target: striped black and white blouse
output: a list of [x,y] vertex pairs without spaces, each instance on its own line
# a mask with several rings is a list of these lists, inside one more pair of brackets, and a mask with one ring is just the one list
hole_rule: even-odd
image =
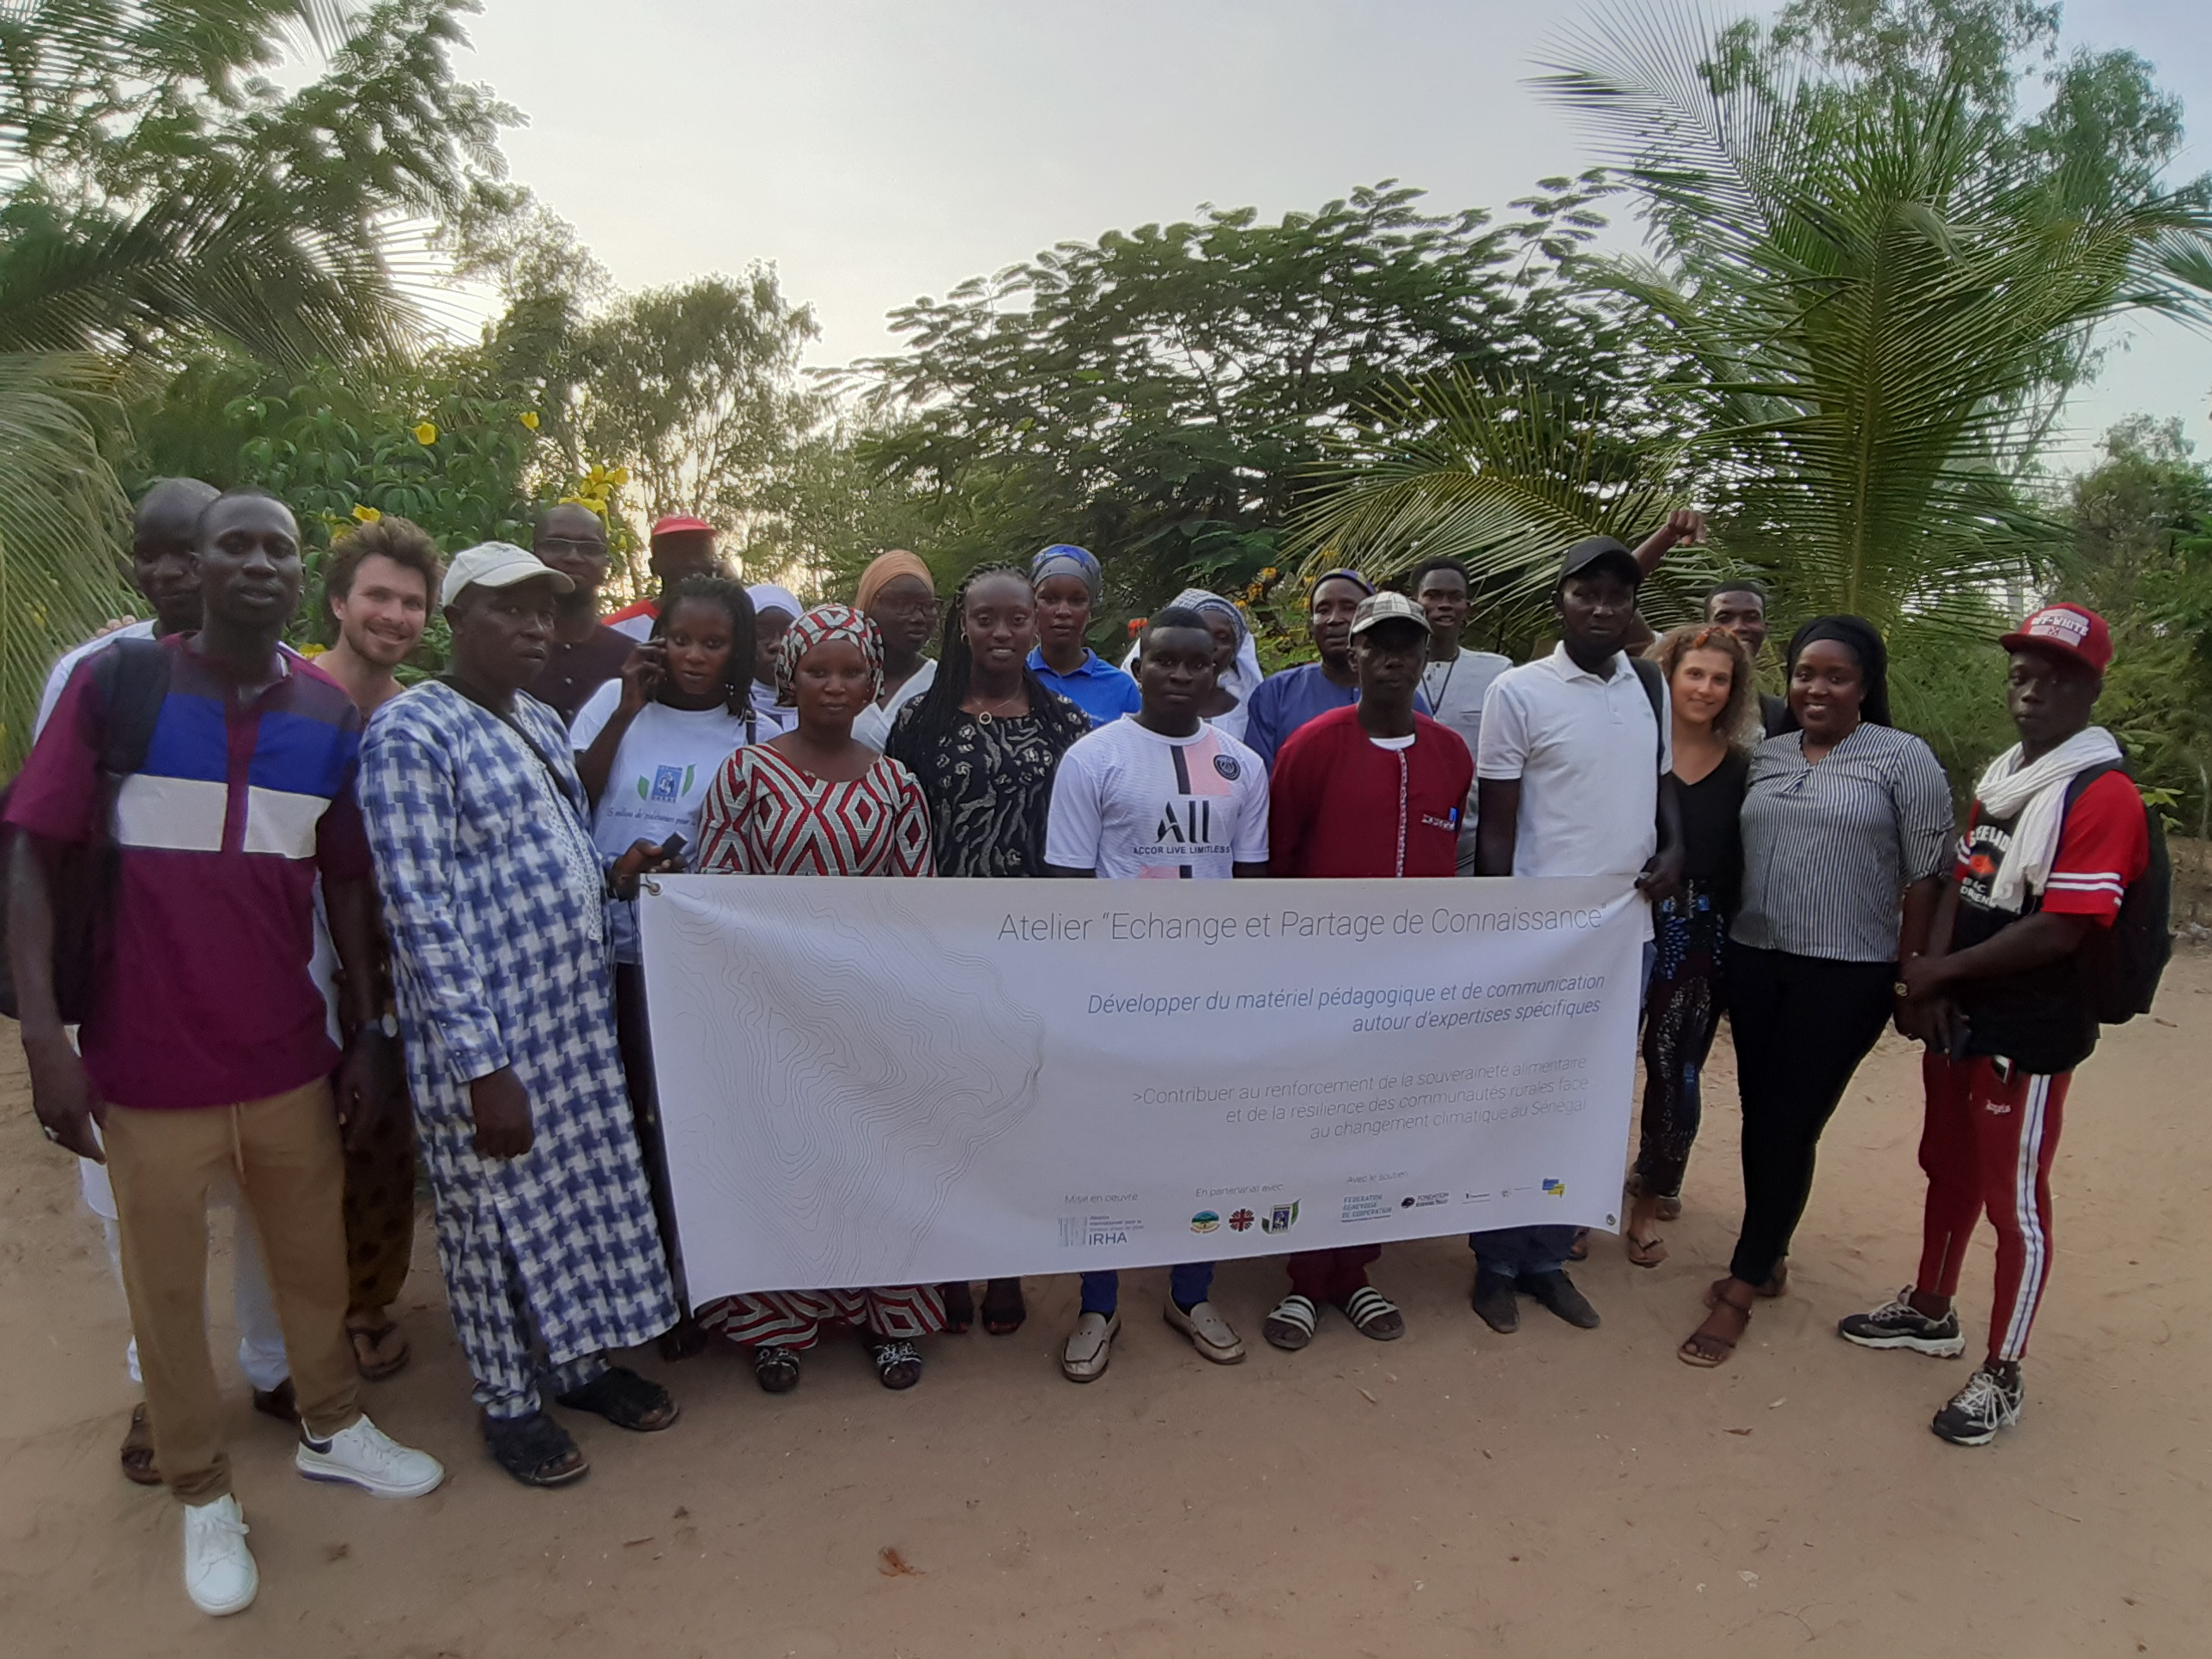
[[1763,741],[1753,752],[1741,815],[1744,870],[1741,902],[1731,926],[1731,938],[1747,946],[1837,961],[1886,962],[1896,960],[1903,888],[1948,868],[1953,827],[1953,800],[1942,767],[1922,738],[1870,721],[1856,727],[1815,764],[1805,761],[1801,732]]

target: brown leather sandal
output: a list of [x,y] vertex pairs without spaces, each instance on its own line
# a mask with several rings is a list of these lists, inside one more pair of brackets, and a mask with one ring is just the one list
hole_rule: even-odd
[[[1714,1308],[1705,1322],[1678,1346],[1677,1356],[1686,1364],[1705,1369],[1718,1368],[1731,1357],[1748,1328],[1753,1305],[1753,1297],[1744,1296],[1741,1300],[1719,1289],[1716,1293]],[[1721,1316],[1720,1304],[1742,1316],[1743,1326],[1732,1338],[1710,1328]],[[1733,1281],[1721,1281],[1723,1285]]]
[[404,1369],[411,1359],[411,1350],[404,1335],[395,1322],[386,1317],[375,1316],[363,1323],[349,1323],[348,1331],[359,1376],[365,1381],[382,1381]]

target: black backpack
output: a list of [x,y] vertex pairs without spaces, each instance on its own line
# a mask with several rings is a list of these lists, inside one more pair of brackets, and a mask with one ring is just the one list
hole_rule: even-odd
[[[53,940],[53,988],[59,1016],[65,1024],[81,1023],[88,1011],[110,942],[108,922],[118,866],[112,830],[116,799],[124,778],[143,768],[169,682],[169,653],[154,640],[134,637],[118,641],[95,655],[92,669],[106,718],[99,761],[100,787],[91,842],[64,848],[49,869]],[[20,1017],[8,945],[8,896],[12,883],[0,876],[0,1014]],[[13,861],[13,832],[0,836],[0,860]]]
[[[2110,927],[2094,928],[2075,957],[2077,975],[2091,1013],[2102,1024],[2118,1024],[2149,1012],[2172,946],[2170,929],[2171,866],[2162,821],[2156,812],[2145,805],[2149,855],[2143,873],[2126,887],[2117,918]],[[2122,764],[2101,764],[2083,769],[2069,784],[2064,800],[2069,810],[2085,789],[2108,772],[2118,771],[2133,780]]]
[[1658,733],[1658,753],[1663,758],[1670,733],[1668,713],[1664,694],[1665,677],[1658,663],[1640,656],[1632,656],[1630,660],[1652,710]]

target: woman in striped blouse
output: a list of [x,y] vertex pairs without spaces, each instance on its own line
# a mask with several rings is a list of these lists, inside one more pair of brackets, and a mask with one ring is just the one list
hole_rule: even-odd
[[1789,702],[1800,729],[1765,741],[1754,753],[1742,811],[1743,885],[1730,933],[1728,997],[1743,1115],[1744,1218],[1729,1274],[1708,1291],[1709,1316],[1677,1351],[1685,1363],[1709,1367],[1724,1364],[1747,1330],[1754,1297],[1782,1294],[1790,1238],[1809,1195],[1818,1138],[1891,1012],[1899,959],[1922,954],[1947,863],[1953,825],[1951,793],[1942,768],[1924,742],[1890,726],[1884,645],[1877,630],[1856,617],[1824,617],[1804,625],[1789,650]]

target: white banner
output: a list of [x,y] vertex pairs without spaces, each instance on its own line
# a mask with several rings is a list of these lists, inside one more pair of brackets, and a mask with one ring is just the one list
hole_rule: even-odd
[[1260,1255],[1540,1222],[1616,1225],[1641,981],[1637,899],[1589,880],[1121,882],[831,879],[695,876],[659,878],[641,904],[653,1041],[684,1255],[695,1302],[736,1291],[923,1283]]

